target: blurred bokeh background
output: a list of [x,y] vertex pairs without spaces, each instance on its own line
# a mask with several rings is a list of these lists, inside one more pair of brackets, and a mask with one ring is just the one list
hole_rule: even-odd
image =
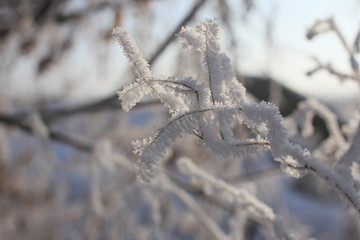
[[[213,239],[198,221],[184,199],[167,185],[155,184],[148,186],[137,183],[133,171],[133,164],[136,158],[132,152],[131,141],[149,136],[153,133],[153,129],[166,119],[167,114],[157,101],[150,99],[140,104],[134,112],[124,113],[115,92],[135,79],[122,50],[110,34],[116,25],[128,30],[151,65],[154,72],[159,75],[191,76],[202,77],[201,62],[197,56],[183,53],[175,34],[184,26],[192,26],[208,18],[215,18],[222,27],[222,49],[230,58],[238,79],[246,86],[254,99],[271,101],[278,105],[284,117],[292,117],[300,101],[312,97],[323,103],[336,116],[339,126],[354,126],[358,118],[359,96],[358,67],[351,64],[358,60],[359,44],[360,2],[356,0],[320,0],[316,1],[274,0],[26,0],[0,0],[0,239]],[[313,177],[296,180],[286,178],[267,152],[260,156],[217,162],[191,136],[187,136],[172,149],[165,164],[172,172],[177,157],[186,156],[217,177],[253,192],[284,218],[293,232],[305,239],[310,235],[320,239],[358,239],[360,230],[358,220],[342,206],[338,198],[320,181]],[[221,208],[193,190],[177,182],[196,204],[202,207],[231,239],[272,239],[266,228],[249,220],[236,211]],[[295,131],[292,139],[330,162],[338,156],[337,149],[325,150],[321,147],[330,134],[324,120],[317,116],[313,121],[315,130],[311,136]],[[336,25],[337,32],[329,26]]]

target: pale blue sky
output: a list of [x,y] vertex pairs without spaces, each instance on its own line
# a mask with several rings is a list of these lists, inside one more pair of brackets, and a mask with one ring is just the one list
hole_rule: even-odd
[[[310,80],[303,74],[308,70],[312,68],[314,64],[310,59],[311,56],[315,56],[326,63],[330,61],[335,66],[344,71],[349,71],[348,58],[341,44],[334,34],[328,33],[309,41],[305,37],[306,29],[314,23],[314,21],[324,19],[333,16],[337,24],[349,42],[353,42],[355,36],[360,26],[360,2],[355,0],[304,0],[300,1],[292,0],[257,0],[258,13],[251,16],[246,38],[247,51],[250,55],[244,63],[243,69],[249,73],[265,71],[270,68],[270,73],[280,81],[301,91],[314,95],[320,94],[323,97],[334,96],[334,94],[344,94],[351,95],[358,94],[356,86],[351,83],[347,83],[339,84],[335,78],[324,72],[314,75]],[[261,38],[264,33],[264,25],[263,21],[266,16],[272,16],[274,20],[274,48],[271,52],[273,56],[269,58],[264,57],[265,46],[264,42]]]

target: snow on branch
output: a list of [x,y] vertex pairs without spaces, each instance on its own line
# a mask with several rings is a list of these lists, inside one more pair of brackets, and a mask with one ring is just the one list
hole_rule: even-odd
[[313,120],[316,114],[317,115],[324,120],[328,131],[329,131],[329,137],[323,141],[326,144],[322,144],[321,148],[316,150],[315,156],[316,154],[321,156],[325,149],[331,147],[335,153],[336,157],[339,158],[349,146],[348,147],[348,143],[343,135],[342,131],[339,126],[338,120],[335,114],[326,106],[317,100],[312,98],[309,98],[299,104],[297,109],[292,115],[291,119],[294,123],[302,128],[302,134],[305,138],[311,136],[314,132]]
[[327,166],[310,155],[309,151],[303,149],[298,145],[291,143],[288,138],[286,130],[284,126],[283,120],[278,110],[278,108],[273,105],[262,102],[259,104],[253,104],[243,110],[247,118],[245,121],[250,127],[256,127],[264,123],[265,130],[264,133],[269,141],[272,153],[276,160],[280,162],[283,170],[291,176],[298,178],[310,172],[321,178],[328,184],[330,188],[337,192],[340,197],[351,206],[360,214],[360,196],[353,186],[352,182],[346,177],[342,176],[331,168]]
[[[139,101],[146,94],[150,94],[159,99],[169,108],[171,116],[167,123],[156,132],[154,136],[141,141],[134,141],[135,152],[140,156],[136,167],[136,172],[139,180],[146,183],[151,182],[156,175],[156,167],[165,154],[166,150],[172,146],[176,140],[184,134],[192,134],[202,142],[216,158],[240,157],[260,151],[270,149],[275,159],[280,162],[283,170],[290,175],[298,178],[307,173],[312,173],[320,177],[360,214],[360,208],[359,195],[355,190],[351,182],[311,156],[308,151],[289,141],[288,131],[285,126],[277,106],[265,102],[257,103],[252,103],[245,97],[245,89],[234,77],[229,58],[220,49],[220,28],[215,20],[207,20],[194,27],[183,28],[178,36],[186,50],[197,51],[202,54],[204,67],[208,74],[205,80],[189,77],[182,79],[170,77],[160,79],[153,77],[146,62],[142,57],[138,49],[126,32],[120,28],[114,29],[114,35],[123,47],[125,53],[129,58],[139,79],[134,83],[124,87],[119,93],[119,97],[122,101],[124,110],[128,110]],[[234,126],[240,124],[247,126],[257,136],[254,138],[238,139],[234,133]],[[320,107],[315,107],[318,111],[323,112]],[[339,135],[336,129],[333,129],[335,135]]]
[[114,28],[112,33],[113,37],[117,40],[122,47],[125,55],[127,56],[132,65],[134,71],[138,79],[145,80],[150,79],[152,76],[151,70],[150,70],[148,62],[143,57],[142,53],[133,40],[127,31],[119,27],[115,27],[117,28]]
[[247,190],[234,187],[219,179],[218,179],[197,167],[190,159],[182,158],[177,161],[177,164],[180,172],[190,177],[191,186],[198,191],[201,190],[209,197],[215,200],[220,204],[229,209],[237,208],[248,214],[251,219],[269,228],[277,235],[278,239],[295,239],[295,237],[290,234],[279,217],[274,213],[272,209]]

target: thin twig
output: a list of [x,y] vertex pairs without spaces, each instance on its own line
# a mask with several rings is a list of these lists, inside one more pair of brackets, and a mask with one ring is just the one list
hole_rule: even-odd
[[[333,18],[331,17],[325,20],[317,21],[316,21],[312,27],[309,30],[307,34],[308,39],[310,40],[315,36],[322,33],[330,31],[333,31],[340,41],[342,46],[343,46],[349,57],[350,65],[352,69],[353,73],[353,77],[359,84],[360,82],[360,78],[359,65],[355,57],[355,53],[358,52],[356,44],[358,43],[358,36],[356,36],[355,40],[353,45],[348,44],[344,36],[336,24]],[[308,74],[314,72],[318,70],[318,67],[314,70],[309,72]],[[328,66],[327,70],[331,71],[332,69]]]
[[341,72],[335,69],[330,63],[326,64],[321,63],[320,60],[315,57],[313,57],[313,59],[316,63],[317,65],[314,69],[307,72],[307,75],[310,76],[320,70],[325,70],[329,72],[331,74],[339,78],[340,81],[343,81],[347,79],[354,80],[355,80],[354,76],[344,73]]
[[178,183],[173,181],[169,178],[164,175],[163,177],[168,179],[166,181],[162,181],[164,182],[169,186],[169,190],[170,190],[178,196],[183,202],[194,214],[202,225],[207,229],[207,233],[211,234],[213,239],[225,240],[229,238],[225,235],[225,234],[219,227],[206,213],[184,189],[178,185]]
[[[49,138],[55,141],[61,142],[86,152],[90,152],[92,150],[92,146],[91,144],[79,139],[63,133],[52,130],[49,130]],[[19,128],[25,132],[30,134],[34,134],[36,132],[35,131],[32,126],[28,125],[24,121],[12,116],[0,115],[0,122],[1,122],[9,126],[11,126]]]

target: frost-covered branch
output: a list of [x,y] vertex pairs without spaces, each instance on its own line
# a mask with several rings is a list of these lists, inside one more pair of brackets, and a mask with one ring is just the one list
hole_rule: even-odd
[[279,217],[278,218],[271,208],[259,200],[253,194],[248,191],[234,187],[215,177],[210,175],[193,164],[191,160],[184,158],[177,160],[177,164],[180,172],[190,177],[188,185],[196,191],[201,191],[208,197],[214,199],[226,209],[241,209],[243,213],[248,215],[252,220],[261,224],[273,230],[273,232],[277,234],[278,239],[296,239],[285,228]]
[[[187,112],[179,116],[170,119],[168,123],[158,130],[154,137],[145,139],[141,141],[137,141],[133,142],[135,151],[140,157],[137,166],[137,173],[140,180],[146,182],[150,182],[155,176],[155,169],[158,161],[164,157],[166,151],[175,141],[178,138],[184,133],[193,134],[195,128],[199,133],[201,126],[198,121],[204,114],[222,112],[219,114],[232,116],[241,111],[241,109],[235,108],[222,108],[220,107],[216,108],[210,108]],[[267,148],[269,146],[269,142],[262,139],[246,139],[244,140],[235,140],[226,144],[217,142],[218,146],[213,140],[214,147],[213,145],[211,149],[216,152],[225,154],[229,156],[234,156],[246,154],[246,152],[250,152],[255,151],[259,147]],[[208,135],[202,133],[200,138],[206,142],[210,142]]]
[[286,173],[294,177],[298,178],[310,172],[321,178],[333,189],[338,193],[340,197],[344,200],[360,214],[360,196],[348,179],[342,176],[326,165],[312,157],[309,152],[298,145],[293,144],[289,141],[286,130],[284,127],[283,120],[276,107],[270,105],[265,103],[261,103],[249,108],[248,109],[248,119],[244,121],[249,125],[255,127],[262,124],[266,124],[267,131],[265,131],[266,137],[270,142],[271,150],[275,159],[281,163],[281,166]]
[[[324,180],[348,203],[360,214],[360,208],[359,195],[346,179],[324,164],[312,157],[308,151],[290,142],[287,130],[278,109],[275,105],[263,102],[257,103],[250,103],[241,84],[235,80],[229,59],[220,51],[219,40],[219,33],[220,29],[215,20],[208,20],[194,27],[185,27],[178,35],[183,45],[185,50],[201,52],[204,57],[203,64],[208,73],[208,77],[205,81],[189,77],[181,79],[170,77],[165,81],[159,81],[148,72],[148,66],[141,61],[131,59],[132,63],[139,62],[144,69],[136,69],[136,72],[149,77],[124,87],[119,93],[119,99],[124,102],[124,110],[129,110],[146,94],[151,94],[162,101],[170,110],[171,116],[167,124],[158,130],[153,137],[134,142],[135,151],[139,156],[136,170],[138,178],[144,182],[151,182],[155,176],[157,163],[164,157],[166,150],[174,144],[175,140],[185,134],[193,134],[201,140],[203,144],[216,158],[225,159],[232,157],[237,158],[263,150],[270,149],[275,159],[280,162],[284,171],[290,175],[298,178],[309,172],[318,176]],[[237,124],[242,124],[255,134],[255,138],[240,139],[235,137],[233,128]],[[330,119],[329,126],[335,136],[340,139],[339,145],[345,144],[337,128],[334,128],[333,120],[322,107],[312,103],[314,109]],[[125,50],[130,46],[132,51],[126,55],[132,55],[134,51],[137,58],[137,48],[125,35],[126,39],[116,38]],[[123,33],[125,30],[115,30]],[[184,92],[184,88],[191,90]]]
[[128,32],[121,28],[118,27],[114,29],[112,33],[113,37],[117,39],[117,40],[123,48],[124,53],[129,59],[129,60],[138,79],[143,80],[147,80],[151,78],[152,76],[148,63],[144,58],[141,51],[133,41]]
[[192,198],[186,191],[181,188],[171,181],[165,174],[160,177],[164,178],[162,182],[164,183],[165,187],[167,187],[170,191],[175,193],[194,214],[200,223],[202,225],[206,228],[208,233],[212,236],[212,239],[222,240],[226,240],[229,239],[226,235],[219,227],[206,213]]
[[331,152],[334,156],[336,162],[341,155],[342,155],[349,145],[347,141],[343,135],[342,131],[339,126],[338,120],[335,114],[327,107],[316,99],[310,98],[299,104],[297,109],[294,112],[289,119],[289,124],[294,124],[297,126],[301,127],[301,132],[304,137],[308,137],[314,134],[313,120],[316,115],[323,119],[326,125],[329,135],[322,143],[314,152],[314,156],[318,155],[322,155],[326,150],[331,148]]

